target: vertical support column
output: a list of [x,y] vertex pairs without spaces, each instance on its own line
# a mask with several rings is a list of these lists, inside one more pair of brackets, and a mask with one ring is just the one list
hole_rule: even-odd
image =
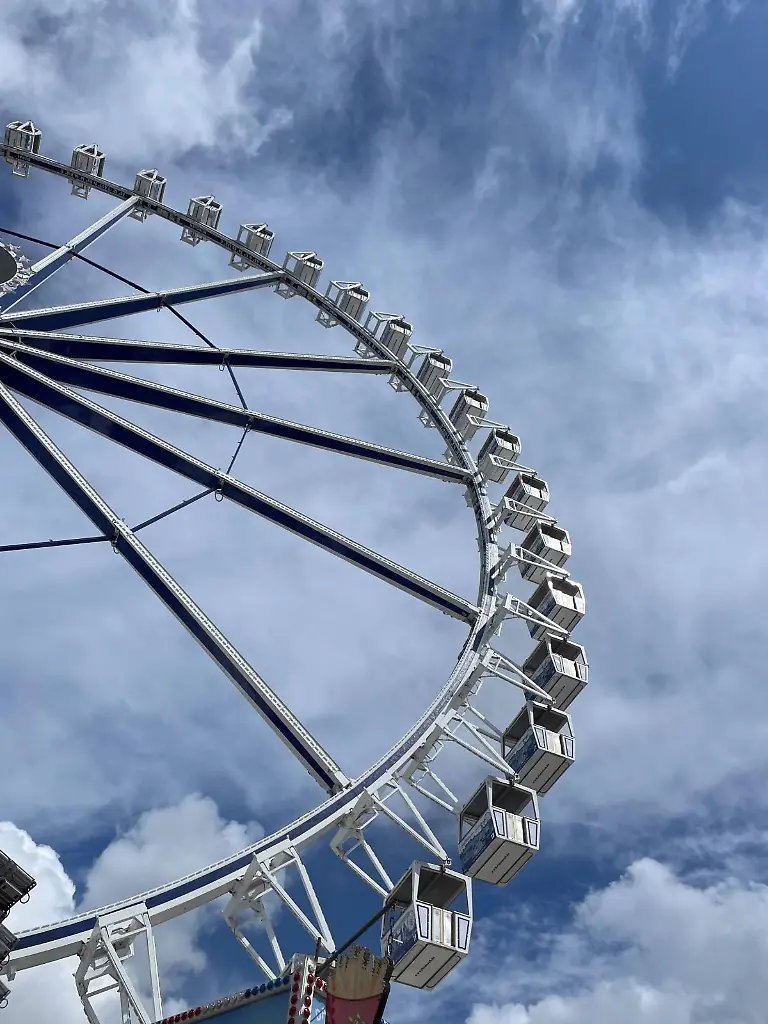
[[[122,1024],[149,1024],[162,1018],[162,1002],[154,936],[146,905],[139,905],[99,918],[80,955],[80,962],[74,976],[77,990],[83,1004],[84,1012],[90,1024],[101,1024],[92,1002],[95,997],[116,990],[120,999]],[[153,1016],[149,1015],[133,982],[125,970],[124,963],[134,955],[135,939],[143,933],[146,937],[149,960],[150,985]]]

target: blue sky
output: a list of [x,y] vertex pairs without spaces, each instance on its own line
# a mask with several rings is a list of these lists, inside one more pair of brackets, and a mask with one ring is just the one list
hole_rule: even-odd
[[[224,230],[263,217],[276,232],[275,252],[315,248],[333,278],[363,280],[377,308],[404,312],[418,340],[444,346],[460,379],[478,383],[490,396],[491,412],[523,437],[524,459],[550,482],[553,512],[573,536],[572,574],[585,585],[589,613],[576,636],[590,654],[591,684],[573,708],[579,762],[542,802],[542,851],[505,891],[477,887],[473,956],[428,998],[399,989],[391,1001],[391,1021],[451,1024],[758,1024],[767,1001],[766,744],[762,607],[766,561],[766,256],[765,7],[756,2],[602,0],[363,0],[135,3],[130,11],[107,0],[5,0],[0,75],[3,117],[33,119],[44,131],[43,151],[67,160],[73,145],[95,139],[108,154],[107,175],[129,184],[139,167],[158,166],[168,177],[172,205],[212,190],[225,205]],[[21,928],[141,890],[236,850],[317,799],[316,789],[121,562],[99,548],[2,556],[4,753],[22,769],[0,808],[0,845],[38,871],[37,897],[10,922]],[[147,542],[351,773],[358,773],[401,733],[442,683],[463,637],[458,625],[228,506],[203,501],[147,533]],[[441,486],[250,437],[237,466],[244,479],[468,596],[476,586],[472,526],[460,497]],[[439,444],[381,381],[285,379],[240,374],[249,404],[275,414],[439,457]],[[237,989],[256,977],[212,907],[159,930],[168,1011]],[[43,412],[39,420],[130,522],[187,497],[187,485]],[[221,344],[346,353],[346,339],[313,325],[308,310],[257,295],[189,309],[190,318]],[[220,253],[182,246],[167,225],[124,223],[91,254],[150,288],[227,276]],[[91,532],[10,437],[0,436],[6,483],[0,516],[2,542]],[[6,175],[0,188],[0,224],[63,242],[110,206],[96,195],[86,205],[40,174],[23,183]],[[67,963],[16,979],[8,1024],[32,1024],[55,997],[63,1024],[82,1019]],[[219,466],[237,442],[227,430],[104,402]],[[345,935],[373,900],[320,852],[310,862],[336,908],[335,933]],[[117,293],[114,283],[85,268],[67,268],[46,289],[46,303]],[[123,325],[126,336],[185,340],[178,323],[153,312]],[[173,371],[178,386],[231,400],[226,374]],[[479,769],[456,758],[444,770],[468,797]],[[487,697],[500,719],[514,717],[517,696],[496,689]],[[383,830],[379,844],[396,872],[399,837]],[[449,843],[454,825],[437,817],[434,824]]]

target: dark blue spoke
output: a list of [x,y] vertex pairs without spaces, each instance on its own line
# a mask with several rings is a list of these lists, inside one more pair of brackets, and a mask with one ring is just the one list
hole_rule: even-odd
[[0,315],[0,325],[47,331],[55,331],[123,317],[151,310],[179,305],[275,285],[283,278],[282,273],[271,273],[230,280],[183,287],[162,292],[155,292],[126,297],[16,313]]
[[184,476],[316,545],[468,624],[475,622],[479,610],[468,601],[268,496],[215,469],[60,384],[31,368],[21,365],[18,360],[0,354],[0,378],[11,388],[139,454]]
[[397,370],[394,361],[379,359],[361,359],[357,357],[272,352],[249,349],[218,348],[208,341],[206,347],[149,341],[127,340],[53,333],[29,330],[15,330],[0,325],[0,342],[5,342],[8,348],[14,341],[43,351],[71,358],[92,361],[178,365],[224,365],[265,369],[300,370],[372,374],[387,374]]
[[0,351],[4,348],[13,352],[18,361],[61,383],[160,408],[235,426],[302,444],[451,482],[466,484],[470,478],[469,472],[461,467],[384,447],[213,400],[64,357],[38,352],[26,346],[5,343],[0,338]]

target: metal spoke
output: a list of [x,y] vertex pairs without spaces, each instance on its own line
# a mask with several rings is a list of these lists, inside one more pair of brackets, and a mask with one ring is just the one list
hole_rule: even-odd
[[15,390],[143,456],[206,487],[215,489],[218,493],[270,521],[449,614],[470,625],[477,617],[478,609],[471,603],[390,560],[195,458],[31,368],[20,364],[18,360],[0,354],[0,379]]
[[344,788],[348,781],[337,764],[242,656],[99,495],[23,407],[4,384],[0,382],[0,418],[24,447],[61,487],[104,536],[111,538],[114,551],[120,553],[236,685],[240,691],[320,784],[331,793]]
[[234,280],[221,281],[126,297],[22,312],[11,315],[6,314],[0,315],[0,324],[11,322],[22,327],[54,331],[127,316],[147,311],[265,287],[277,284],[283,277],[283,273],[268,273]]
[[0,553],[17,551],[80,545],[105,542],[108,538],[103,536],[90,536],[84,537],[67,539],[20,543],[16,544],[0,545]]
[[153,363],[197,365],[228,365],[234,367],[253,367],[263,369],[303,370],[373,374],[387,374],[395,371],[395,361],[354,357],[260,351],[248,349],[214,348],[147,341],[127,340],[4,328],[0,327],[0,338],[8,342],[17,341],[41,350],[71,358],[98,361]]
[[466,484],[471,475],[461,467],[384,447],[213,400],[190,393],[63,357],[40,353],[26,346],[6,342],[0,339],[0,350],[5,347],[22,363],[61,383],[111,396],[230,425],[240,426],[245,429],[435,478]]
[[92,243],[102,236],[133,210],[138,201],[138,197],[134,196],[118,206],[67,243],[32,266],[31,271],[33,276],[26,285],[16,290],[5,303],[0,302],[0,308],[6,313],[15,307],[32,292]]

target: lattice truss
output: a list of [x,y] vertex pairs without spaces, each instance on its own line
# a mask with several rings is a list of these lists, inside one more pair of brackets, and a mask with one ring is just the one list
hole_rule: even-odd
[[[75,981],[90,1023],[97,1024],[93,994],[113,988],[119,993],[124,1022],[164,1019],[152,927],[220,896],[229,897],[223,914],[235,937],[270,981],[280,980],[290,968],[268,908],[279,905],[293,917],[325,956],[334,951],[334,937],[304,862],[306,849],[324,840],[356,878],[373,889],[401,923],[385,923],[382,944],[396,962],[394,980],[432,988],[469,949],[472,878],[496,884],[506,883],[539,847],[538,799],[575,759],[569,707],[588,680],[585,653],[569,636],[585,611],[583,591],[564,568],[571,551],[569,534],[546,512],[549,494],[545,480],[519,462],[521,443],[507,425],[488,419],[488,399],[475,387],[452,379],[452,362],[442,351],[413,343],[411,324],[400,315],[368,311],[369,293],[357,282],[331,282],[323,293],[316,288],[324,262],[313,252],[289,252],[280,265],[269,258],[274,236],[266,223],[243,223],[234,239],[220,231],[221,207],[211,195],[191,199],[185,214],[164,204],[166,181],[156,170],[141,171],[130,189],[104,179],[105,156],[94,146],[78,146],[68,164],[40,155],[40,131],[30,122],[13,122],[6,130],[2,154],[16,176],[25,177],[33,167],[66,179],[81,199],[94,188],[117,199],[116,208],[32,266],[10,242],[0,247],[0,421],[89,518],[97,533],[84,538],[0,546],[0,552],[61,544],[110,543],[188,630],[328,795],[323,805],[250,848],[177,882],[69,921],[23,933],[1,969],[9,979],[17,971],[69,955],[80,956]],[[241,506],[466,624],[469,633],[448,681],[412,729],[379,761],[354,781],[151,553],[140,537],[145,527],[210,493]],[[214,468],[74,390],[115,397],[232,426],[265,434],[460,486],[477,522],[480,576],[477,601],[466,599],[249,486],[232,473],[236,454],[226,471]],[[234,371],[249,368],[384,375],[392,387],[416,400],[423,426],[439,431],[446,443],[445,460],[433,460],[263,414],[247,407]],[[135,341],[77,333],[83,328],[161,307],[183,320],[181,305],[264,288],[288,299],[300,297],[316,306],[318,323],[327,328],[342,326],[353,338],[349,357],[216,347],[198,331],[199,346]],[[56,307],[19,308],[20,303],[72,260],[87,260],[83,251],[126,217],[143,222],[153,214],[182,228],[181,240],[193,246],[206,241],[229,253],[236,278],[155,292],[122,278],[128,296]],[[192,481],[201,489],[194,497],[131,528],[102,498],[18,400],[26,397]],[[227,404],[102,367],[104,362],[221,366],[232,376],[241,404]],[[390,877],[372,843],[370,825],[386,821],[423,847],[429,863],[408,865],[399,882]],[[490,775],[468,802],[457,797],[435,768],[445,747],[461,748],[484,764]],[[511,725],[497,725],[478,707],[477,696],[488,679],[520,690],[525,704]],[[521,665],[494,648],[494,638],[509,619],[524,623],[537,646]],[[460,873],[450,869],[451,858],[426,816],[427,810],[457,818]],[[144,1004],[125,966],[138,938],[148,946],[150,1006]],[[450,951],[438,976],[419,978],[418,958],[428,945]],[[512,567],[535,589],[526,600],[507,593],[504,584]],[[244,929],[257,921],[268,948],[260,953]],[[461,889],[470,908],[453,919],[448,904]],[[488,487],[507,486],[493,502]],[[476,434],[482,440],[475,455],[469,449]],[[431,923],[421,927],[423,906]]]

